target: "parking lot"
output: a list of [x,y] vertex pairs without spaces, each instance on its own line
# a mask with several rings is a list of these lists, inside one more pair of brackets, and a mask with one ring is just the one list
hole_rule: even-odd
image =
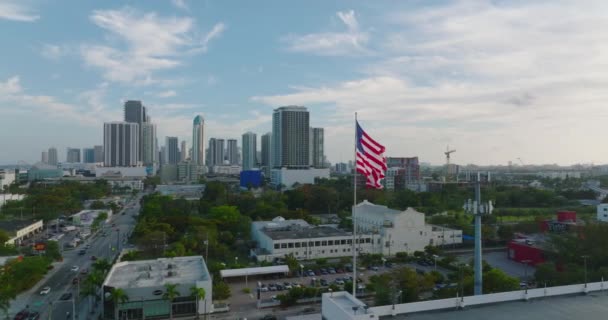
[[[528,278],[532,277],[537,269],[533,266],[525,265],[509,259],[506,252],[490,252],[484,253],[482,258],[489,264],[493,267],[503,270],[506,274],[517,278],[522,279],[527,275]],[[473,258],[473,254],[468,254],[464,255],[459,255],[458,260],[464,263],[469,263],[472,258]]]

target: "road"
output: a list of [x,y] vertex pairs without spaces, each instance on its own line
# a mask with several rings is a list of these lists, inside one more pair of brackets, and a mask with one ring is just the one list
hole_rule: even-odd
[[[104,236],[101,230],[74,249],[63,251],[64,261],[56,272],[46,280],[38,284],[35,291],[21,305],[28,305],[30,309],[39,311],[41,315],[40,319],[51,319],[55,320],[68,319],[67,313],[73,314],[76,309],[76,319],[87,319],[90,311],[88,298],[80,298],[79,293],[79,286],[71,283],[76,276],[84,277],[80,273],[84,269],[91,270],[92,256],[99,258],[105,258],[111,261],[124,246],[123,242],[128,236],[134,227],[136,222],[133,216],[139,211],[139,195],[124,206],[123,211],[116,213],[110,218],[110,222],[105,224],[102,229],[108,234]],[[71,301],[59,301],[60,296],[65,293],[71,293],[75,300],[75,304]],[[47,286],[51,287],[51,292],[44,296],[39,294],[40,289]],[[85,255],[79,255],[79,251],[87,245],[89,245]],[[69,270],[74,266],[78,266],[80,271],[76,272]]]

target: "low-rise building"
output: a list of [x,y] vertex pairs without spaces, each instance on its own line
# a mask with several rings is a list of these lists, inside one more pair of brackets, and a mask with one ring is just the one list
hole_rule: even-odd
[[[205,314],[213,312],[212,295],[212,280],[202,256],[186,256],[188,257],[162,258],[154,260],[130,261],[116,263],[109,272],[103,284],[103,299],[105,319],[169,319],[171,307],[173,318],[186,318],[190,319],[197,314]],[[128,298],[128,302],[117,305],[111,299],[111,291],[118,288],[122,289]],[[169,284],[174,284],[179,295],[171,303],[162,297],[166,291]],[[190,294],[193,287],[205,289],[205,298],[198,300]],[[118,308],[118,318],[114,318],[115,314],[115,308]]]
[[608,203],[602,203],[597,206],[597,220],[600,221],[604,222],[608,222]]
[[239,175],[242,169],[242,167],[237,165],[217,165],[212,167],[212,170],[213,174],[220,175]]
[[[251,250],[251,255],[261,261],[272,261],[278,258],[283,258],[291,253],[296,258],[302,260],[308,260],[322,258],[353,256],[353,234],[328,226],[312,226],[303,220],[286,220],[281,217],[277,217],[271,221],[257,221],[252,223],[251,231],[253,240],[257,243],[257,247]],[[375,234],[359,234],[355,242],[359,253],[372,253],[373,244],[378,238]]]
[[423,251],[425,247],[429,245],[436,246],[442,246],[462,243],[462,231],[428,224],[425,221],[425,214],[417,211],[412,208],[402,211],[391,209],[385,206],[376,205],[366,200],[356,205],[355,214],[358,232],[378,234],[379,241],[374,244],[372,251],[379,252],[389,256],[393,255],[398,252],[406,252]]
[[4,244],[11,245],[17,245],[21,244],[21,242],[37,233],[41,232],[43,229],[43,220],[9,220],[5,221],[0,221],[0,229],[5,231],[9,234],[10,238]]
[[16,174],[14,170],[10,170],[0,169],[0,191],[4,190],[5,185],[7,187],[16,181]]
[[123,177],[139,177],[144,178],[149,175],[148,168],[143,166],[139,166],[135,167],[95,167],[95,173],[96,177],[102,177],[108,175],[114,176],[119,175]]
[[330,168],[314,168],[300,169],[280,168],[280,169],[271,169],[271,184],[276,187],[280,187],[283,189],[290,189],[297,184],[314,184],[316,179],[321,178],[329,179],[330,175]]
[[111,217],[113,213],[111,209],[104,209],[100,210],[83,210],[71,216],[73,225],[82,227],[86,228],[90,228],[94,221],[100,214],[105,212],[108,215],[104,222],[109,222]]
[[205,185],[201,184],[193,184],[189,185],[158,185],[155,190],[162,195],[170,196],[174,198],[184,198],[187,200],[199,200],[202,196],[205,189]]

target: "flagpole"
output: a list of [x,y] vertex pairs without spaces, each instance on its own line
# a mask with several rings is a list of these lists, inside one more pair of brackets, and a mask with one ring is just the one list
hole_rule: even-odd
[[356,216],[357,194],[357,159],[356,155],[357,149],[357,114],[355,111],[355,129],[354,152],[354,163],[353,174],[354,178],[353,187],[354,190],[353,197],[354,202],[353,203],[352,215],[353,227],[353,238],[352,242],[353,248],[353,297],[357,298],[356,297],[357,279],[357,248],[356,243],[357,221]]

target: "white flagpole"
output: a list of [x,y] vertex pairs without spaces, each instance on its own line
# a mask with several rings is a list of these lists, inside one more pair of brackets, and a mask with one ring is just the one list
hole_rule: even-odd
[[356,155],[357,149],[357,114],[355,111],[355,130],[354,153],[354,168],[353,172],[354,180],[353,188],[354,190],[353,199],[354,199],[352,211],[353,231],[353,239],[352,241],[353,249],[353,297],[356,297],[357,281],[357,248],[356,243],[357,221],[356,216],[357,194],[357,167],[356,163],[357,159]]

